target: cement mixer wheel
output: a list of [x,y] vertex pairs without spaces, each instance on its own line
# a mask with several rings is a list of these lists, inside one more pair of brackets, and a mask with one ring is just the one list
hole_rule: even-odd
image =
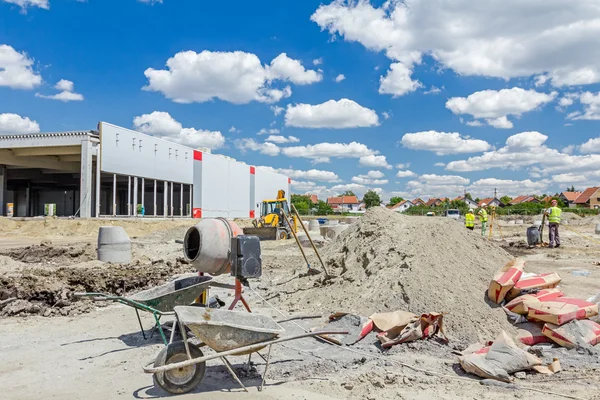
[[[202,362],[191,366],[153,374],[154,383],[166,391],[172,394],[183,394],[192,391],[202,380],[205,374],[206,363]],[[154,367],[156,367],[188,360],[185,346],[183,341],[179,341],[170,344],[162,349],[155,360]],[[189,342],[188,344],[190,352],[192,358],[198,358],[204,356],[200,348]]]

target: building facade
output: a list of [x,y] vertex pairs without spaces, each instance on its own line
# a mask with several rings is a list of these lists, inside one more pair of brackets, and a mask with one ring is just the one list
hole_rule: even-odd
[[92,217],[109,216],[196,217],[254,218],[260,213],[260,201],[275,197],[278,190],[283,189],[289,198],[291,180],[286,176],[251,166],[228,157],[192,148],[100,121],[97,130],[0,136],[0,214],[22,217],[45,215]]

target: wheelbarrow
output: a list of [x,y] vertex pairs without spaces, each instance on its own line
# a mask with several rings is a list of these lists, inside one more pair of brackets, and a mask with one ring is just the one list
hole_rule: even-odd
[[[183,341],[174,342],[163,348],[156,358],[153,367],[144,367],[144,372],[153,374],[154,383],[171,394],[181,394],[190,392],[201,382],[205,374],[206,362],[213,359],[220,359],[231,375],[244,390],[248,391],[235,372],[226,356],[235,356],[250,355],[268,347],[268,353],[266,359],[259,354],[266,362],[259,391],[262,391],[269,365],[272,345],[303,338],[327,334],[348,334],[342,331],[318,331],[290,337],[278,338],[285,330],[270,317],[253,313],[184,306],[176,306],[174,311],[179,328],[183,336]],[[188,342],[185,328],[186,326],[202,343],[198,345]],[[206,346],[216,352],[205,356],[200,348]]]
[[140,317],[139,310],[152,313],[155,320],[155,325],[154,329],[158,329],[165,346],[174,340],[176,324],[173,323],[170,340],[167,340],[160,322],[161,317],[165,315],[173,315],[173,311],[174,307],[184,305],[191,305],[211,285],[212,277],[208,276],[192,276],[177,279],[162,285],[139,292],[130,297],[116,296],[100,293],[87,292],[81,293],[74,293],[73,297],[91,297],[93,301],[113,301],[135,308],[142,335],[146,340],[146,335]]

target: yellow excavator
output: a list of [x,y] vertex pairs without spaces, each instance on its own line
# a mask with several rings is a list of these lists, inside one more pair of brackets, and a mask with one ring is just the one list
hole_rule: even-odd
[[292,231],[298,233],[298,218],[291,213],[284,190],[278,190],[276,199],[263,200],[260,209],[260,217],[252,221],[253,227],[243,229],[244,234],[249,235],[258,236],[260,240],[274,240],[287,239],[293,236]]

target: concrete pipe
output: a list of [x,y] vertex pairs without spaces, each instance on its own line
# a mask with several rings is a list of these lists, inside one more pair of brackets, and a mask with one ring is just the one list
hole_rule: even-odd
[[308,230],[312,232],[313,231],[314,231],[318,232],[320,228],[320,224],[319,224],[318,220],[314,219],[309,221],[309,226]]
[[229,259],[231,248],[231,238],[243,234],[242,229],[236,224],[223,218],[210,218],[204,219],[196,225],[187,230],[184,240],[184,255],[186,260],[191,263],[198,272],[208,273],[212,275],[219,275],[231,272],[231,265]]
[[119,226],[103,226],[99,228],[98,239],[98,260],[104,262],[113,263],[126,264],[131,262],[131,241],[124,229]]
[[322,236],[328,239],[333,240],[342,232],[350,227],[350,225],[346,224],[337,224],[339,225],[329,226],[325,226],[321,227],[320,232]]
[[595,228],[595,232],[596,234],[600,234],[600,224],[597,224]]

